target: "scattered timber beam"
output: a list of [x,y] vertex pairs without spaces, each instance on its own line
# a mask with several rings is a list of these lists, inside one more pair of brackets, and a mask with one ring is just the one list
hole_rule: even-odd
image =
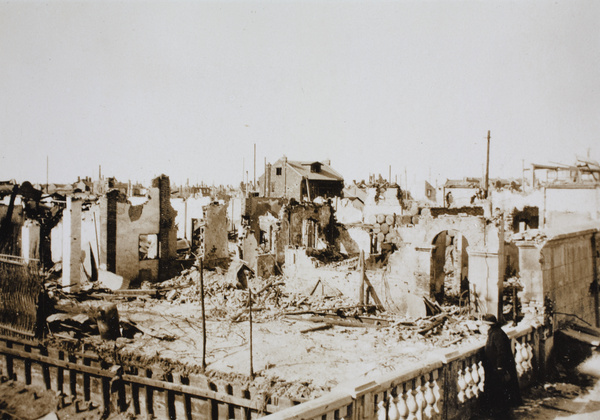
[[391,321],[377,318],[359,317],[351,317],[343,318],[333,315],[327,314],[325,315],[319,315],[306,318],[294,315],[286,315],[287,318],[297,320],[311,322],[321,322],[334,325],[353,327],[369,327],[373,328],[384,327],[388,327]]
[[141,296],[153,296],[157,294],[158,293],[158,289],[125,289],[121,290],[115,290],[114,293],[118,295],[129,296],[134,296],[132,297]]
[[322,325],[314,327],[301,330],[300,333],[305,333],[323,330],[331,329],[334,326],[331,324],[326,324]]
[[446,321],[447,317],[446,313],[442,314],[432,317],[432,321],[430,325],[419,330],[418,333],[423,335],[424,334],[429,331],[441,325]]
[[384,307],[381,301],[376,293],[374,288],[373,286],[366,275],[365,273],[364,277],[364,281],[367,286],[367,301],[369,295],[371,296],[380,310],[384,310]]

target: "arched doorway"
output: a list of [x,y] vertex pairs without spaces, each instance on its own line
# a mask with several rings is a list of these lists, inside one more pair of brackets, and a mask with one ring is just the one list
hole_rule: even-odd
[[431,262],[431,295],[435,298],[438,303],[446,303],[460,305],[467,305],[469,301],[469,282],[468,277],[469,265],[467,249],[469,245],[467,239],[459,231],[453,230],[445,230],[436,235],[432,241]]

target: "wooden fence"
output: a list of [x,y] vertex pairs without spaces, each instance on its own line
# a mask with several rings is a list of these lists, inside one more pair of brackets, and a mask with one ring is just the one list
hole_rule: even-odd
[[37,261],[33,260],[28,261],[18,257],[7,255],[0,255],[0,333],[7,335],[23,337],[34,337],[40,334],[40,327],[38,316],[40,294],[43,287],[43,279],[39,272],[39,265]]
[[225,419],[250,420],[272,413],[292,404],[289,400],[270,398],[266,394],[258,392],[254,393],[237,385],[210,379],[203,375],[184,375],[176,373],[167,373],[158,369],[138,369],[133,367],[110,365],[100,360],[97,355],[89,353],[70,354],[55,348],[47,348],[33,341],[0,335],[0,375],[21,382],[38,385],[81,401],[94,404],[106,413],[129,411],[133,414],[149,418],[174,419]]

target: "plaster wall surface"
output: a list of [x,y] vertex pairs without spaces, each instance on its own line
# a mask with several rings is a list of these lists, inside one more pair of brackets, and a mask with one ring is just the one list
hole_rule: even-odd
[[509,190],[499,190],[501,191],[492,190],[490,192],[493,208],[497,208],[509,214],[514,209],[522,209],[526,206],[543,208],[544,199],[543,190],[536,190],[528,192],[521,192]]
[[91,274],[92,265],[91,260],[92,254],[98,267],[100,263],[99,253],[100,241],[100,204],[94,204],[87,210],[82,212],[81,223],[81,242],[82,254],[85,254],[84,266],[88,274]]
[[564,236],[549,240],[540,251],[541,267],[543,278],[544,292],[554,303],[554,311],[575,314],[595,326],[595,305],[593,296],[590,292],[590,286],[594,278],[594,264],[596,264],[592,247],[592,232]]
[[21,229],[21,243],[22,257],[26,259],[39,259],[40,233],[41,231],[39,222],[32,220],[26,220]]
[[191,196],[186,199],[178,198],[171,198],[171,205],[177,213],[175,220],[177,227],[177,238],[183,238],[191,240],[192,236],[192,223],[191,219],[204,219],[204,214],[203,207],[211,203],[211,198],[206,196],[198,197]]
[[244,199],[239,197],[232,197],[228,203],[227,215],[230,229],[233,228],[237,229],[241,226],[241,221],[243,202]]
[[62,218],[52,229],[50,233],[51,251],[51,259],[53,263],[58,263],[56,262],[62,261],[63,237],[63,223]]
[[[515,242],[519,249],[520,277],[525,289],[521,295],[522,303],[527,306],[531,302],[537,302],[541,310],[545,298],[549,298],[552,302],[554,311],[578,316],[596,326],[596,301],[591,287],[600,267],[600,257],[598,253],[598,242],[600,238],[600,234],[597,228],[558,234],[542,241],[524,240]],[[568,318],[563,315],[557,314],[559,323]]]
[[446,188],[445,191],[446,196],[443,197],[444,202],[445,202],[447,194],[451,193],[452,198],[452,202],[450,203],[450,207],[457,207],[470,206],[472,197],[475,196],[478,190],[477,188]]
[[63,212],[63,238],[62,261],[63,265],[62,274],[62,285],[67,291],[76,292],[80,290],[81,258],[81,202],[78,200],[73,200],[68,196],[66,208]]
[[391,310],[395,313],[416,317],[425,315],[425,307],[423,301],[423,296],[430,297],[430,283],[431,247],[423,248],[412,246],[408,244],[403,244],[389,257],[387,269],[381,277],[380,281],[376,281],[374,285],[381,299],[386,301]]
[[591,189],[546,188],[545,194],[546,208],[546,212],[572,212],[584,214],[589,214],[593,220],[600,219],[600,187]]
[[341,228],[338,240],[340,244],[340,252],[350,255],[359,254],[362,250],[366,256],[369,257],[371,250],[371,237],[369,231],[361,227],[350,227],[348,228]]
[[363,211],[355,205],[353,200],[336,198],[335,202],[335,211],[336,219],[339,223],[346,224],[361,223],[363,219]]
[[400,202],[398,198],[398,188],[394,187],[392,188],[388,188],[378,194],[376,188],[367,188],[365,201],[363,211],[364,220],[369,219],[369,216],[381,214],[390,215],[394,214],[399,215],[403,214],[403,210]]
[[309,203],[300,204],[286,207],[284,214],[281,221],[281,232],[284,233],[280,236],[283,240],[285,245],[298,246],[303,246],[303,225],[305,220],[313,220],[316,224],[317,230],[318,244],[325,244],[332,243],[335,233],[335,227],[333,223],[333,208],[329,205],[318,205]]
[[[468,247],[464,250],[468,255],[468,273],[461,273],[468,277],[472,296],[477,310],[498,314],[500,307],[500,296],[504,272],[504,235],[501,221],[493,222],[479,216],[444,215],[436,218],[430,217],[421,217],[416,225],[396,227],[398,251],[407,255],[402,256],[402,277],[412,276],[416,278],[419,292],[430,296],[430,292],[436,292],[430,288],[435,284],[435,279],[432,279],[431,260],[435,238],[442,232],[453,230],[459,232],[466,240]],[[416,252],[410,250],[411,246]]]
[[[128,282],[138,278],[140,274],[147,280],[154,280],[158,278],[159,265],[158,258],[154,259],[140,260],[139,247],[140,235],[159,235],[160,212],[159,187],[151,187],[149,191],[149,199],[145,204],[134,206],[127,202],[117,202],[116,224],[117,228],[116,245],[116,265],[115,272],[123,277],[125,287],[128,287]],[[102,216],[101,225],[101,247],[102,263],[106,264],[107,198],[103,197],[100,204]]]
[[204,237],[205,255],[204,257],[206,261],[226,258],[229,256],[228,249],[227,224],[227,207],[228,206],[214,203],[204,207],[205,219],[206,222],[205,226]]
[[[299,201],[301,198],[301,184],[303,180],[302,176],[297,172],[286,164],[285,164],[280,160],[271,166],[270,183],[268,187],[268,191],[266,195],[270,197],[277,197],[294,198]],[[259,179],[260,190],[262,191],[265,180],[265,173]],[[280,175],[277,174],[277,167],[280,171]]]
[[[327,296],[343,295],[347,297],[358,299],[360,281],[360,276],[358,272],[354,270],[341,269],[339,270],[326,268],[321,266],[318,261],[306,255],[306,250],[302,248],[289,247],[285,249],[285,263],[283,268],[285,276],[290,280],[285,284],[289,291],[294,292],[309,294],[315,289],[315,294],[323,294]],[[321,283],[315,288],[320,279]]]

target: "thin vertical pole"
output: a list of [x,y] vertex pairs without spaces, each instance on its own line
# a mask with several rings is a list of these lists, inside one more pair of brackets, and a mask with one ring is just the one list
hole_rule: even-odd
[[359,303],[360,305],[364,305],[365,301],[364,296],[364,287],[365,281],[364,283],[365,275],[365,271],[364,250],[363,252],[361,249],[359,258],[360,274],[360,282],[359,299]]
[[485,179],[484,189],[485,193],[485,198],[489,197],[488,196],[489,188],[489,167],[490,147],[490,132],[488,129],[487,144],[486,162]]
[[249,318],[249,339],[250,373],[250,377],[254,380],[253,363],[253,344],[252,331],[253,327],[252,322],[252,292],[249,284],[248,286],[248,296]]
[[253,180],[253,191],[255,191],[256,185],[256,143],[254,143],[254,166],[253,171],[254,169]]
[[200,277],[201,299],[201,304],[202,326],[202,338],[203,336],[202,343],[202,371],[204,372],[206,369],[206,338],[207,340],[206,331],[205,306],[204,286],[203,275],[203,259],[200,259]]

